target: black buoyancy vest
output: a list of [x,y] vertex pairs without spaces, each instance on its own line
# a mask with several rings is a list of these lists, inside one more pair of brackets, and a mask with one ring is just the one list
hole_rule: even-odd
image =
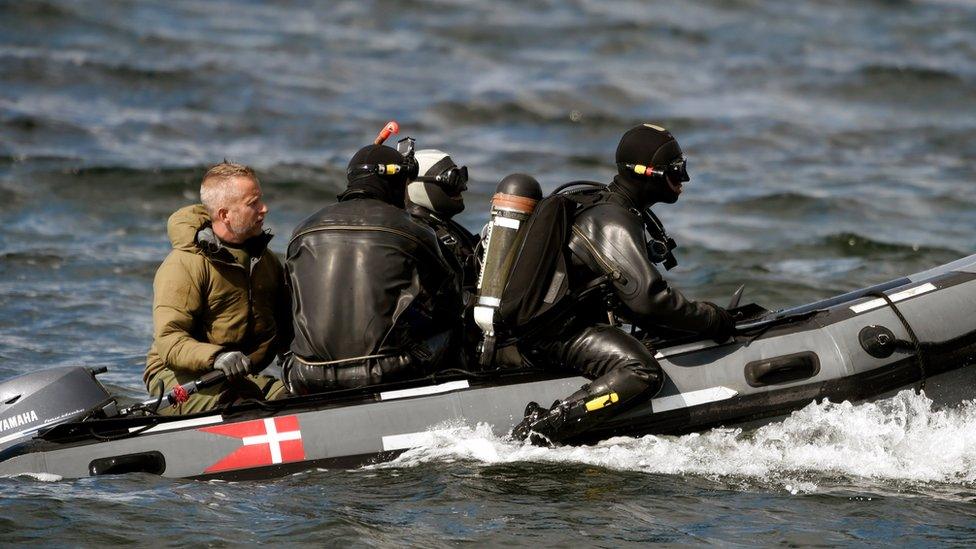
[[503,341],[517,341],[558,320],[585,296],[580,294],[609,280],[609,275],[602,276],[580,288],[571,289],[569,283],[569,242],[575,217],[584,210],[600,202],[600,193],[605,187],[601,184],[587,182],[592,188],[570,192],[561,192],[562,187],[540,201],[526,223],[525,234],[512,266],[508,281],[503,291],[496,318],[496,331]]

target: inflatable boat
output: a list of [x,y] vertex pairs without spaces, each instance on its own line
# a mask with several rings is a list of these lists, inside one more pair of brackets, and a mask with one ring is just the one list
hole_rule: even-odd
[[[347,467],[390,459],[407,449],[422,444],[438,426],[484,423],[503,436],[522,419],[526,402],[549,403],[572,392],[588,381],[568,373],[529,369],[503,369],[477,372],[447,371],[421,380],[263,402],[248,402],[224,409],[187,416],[161,416],[139,406],[125,408],[96,380],[97,370],[69,367],[38,371],[0,383],[0,475],[44,474],[67,478],[139,472],[173,477],[237,479],[268,478],[316,467]],[[871,399],[914,385],[945,405],[976,397],[976,280],[975,254],[934,269],[809,304],[772,312],[752,304],[738,308],[737,336],[724,343],[671,338],[656,340],[657,357],[668,376],[662,391],[575,442],[584,444],[619,435],[672,434],[771,420],[823,398],[833,401]]]

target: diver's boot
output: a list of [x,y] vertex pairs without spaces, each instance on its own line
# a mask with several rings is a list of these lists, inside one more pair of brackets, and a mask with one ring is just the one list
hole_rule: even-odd
[[539,446],[553,446],[561,444],[567,439],[584,431],[600,419],[596,417],[587,417],[587,406],[585,401],[574,394],[567,401],[555,401],[548,411],[532,401],[526,408],[526,414],[521,423],[513,429],[512,438],[518,440],[528,440],[533,444]]
[[563,444],[593,428],[600,423],[616,415],[640,400],[640,396],[651,397],[661,388],[661,376],[655,372],[641,372],[640,376],[633,371],[621,369],[602,376],[571,395],[565,401],[556,401],[549,410],[545,410],[533,401],[527,405],[524,418],[512,431],[512,438],[518,440],[528,440],[535,445],[548,446]]
[[523,420],[513,428],[511,435],[512,438],[519,441],[524,441],[529,435],[533,425],[537,422],[547,413],[546,409],[541,407],[538,403],[533,401],[528,403],[525,409]]

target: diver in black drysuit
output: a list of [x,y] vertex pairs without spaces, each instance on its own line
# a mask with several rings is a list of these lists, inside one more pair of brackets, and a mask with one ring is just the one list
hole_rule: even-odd
[[611,292],[587,301],[556,327],[518,345],[530,362],[574,370],[594,381],[547,410],[533,402],[528,404],[524,420],[513,430],[512,437],[542,445],[570,441],[638,402],[654,396],[663,384],[663,372],[652,351],[640,341],[608,321],[607,313],[651,333],[657,328],[681,330],[724,341],[734,332],[732,315],[714,303],[690,301],[664,279],[649,257],[643,210],[655,202],[675,203],[688,177],[681,149],[668,131],[653,125],[639,125],[624,134],[616,151],[619,173],[610,185],[599,191],[575,217],[568,246],[570,288],[579,288],[603,275],[612,276]]
[[347,190],[338,196],[339,201],[316,212],[296,227],[288,247],[286,266],[292,296],[295,337],[291,346],[292,355],[284,367],[284,379],[293,394],[306,394],[334,388],[348,388],[421,376],[450,361],[450,335],[462,316],[460,290],[452,269],[441,252],[434,232],[416,223],[403,207],[408,168],[391,175],[378,175],[386,166],[404,163],[406,158],[391,147],[372,145],[359,150],[349,163]]
[[451,342],[459,352],[450,353],[459,361],[453,365],[458,368],[466,368],[468,356],[473,356],[475,349],[481,338],[481,333],[475,324],[472,315],[480,269],[480,261],[477,253],[478,237],[451,218],[464,210],[463,192],[467,189],[468,172],[466,167],[458,167],[447,153],[434,149],[417,150],[418,176],[407,185],[407,195],[406,208],[416,222],[428,227],[436,234],[441,250],[462,290],[462,303],[464,310],[464,322],[457,324]]

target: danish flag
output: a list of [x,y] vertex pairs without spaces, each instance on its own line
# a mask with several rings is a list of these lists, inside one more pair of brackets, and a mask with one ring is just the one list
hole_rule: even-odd
[[244,444],[206,469],[206,473],[256,467],[305,460],[305,453],[297,415],[280,417],[261,419],[225,425],[220,425],[201,428],[200,431],[241,439]]

